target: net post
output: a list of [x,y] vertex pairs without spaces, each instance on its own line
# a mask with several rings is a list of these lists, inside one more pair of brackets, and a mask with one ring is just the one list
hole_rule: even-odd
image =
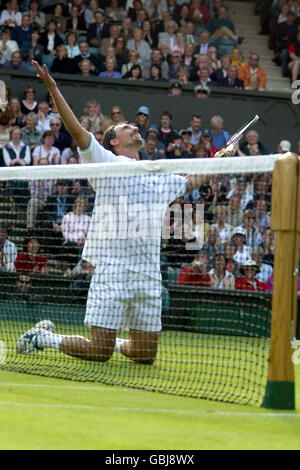
[[294,365],[292,361],[292,354],[291,337],[293,326],[293,322],[297,314],[298,240],[299,220],[297,223],[297,214],[300,210],[298,203],[299,197],[298,157],[294,154],[288,154],[281,157],[276,163],[272,180],[272,216],[271,229],[276,232],[276,238],[274,268],[274,285],[272,303],[272,319],[269,369],[266,389],[262,407],[277,409],[295,409],[295,392]]

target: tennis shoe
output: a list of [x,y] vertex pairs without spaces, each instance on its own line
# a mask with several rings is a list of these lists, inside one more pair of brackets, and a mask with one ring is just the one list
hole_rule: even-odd
[[48,331],[53,332],[54,330],[54,323],[49,320],[43,320],[39,322],[34,326],[30,329],[19,338],[16,344],[16,349],[17,353],[24,354],[28,354],[36,352],[44,348],[39,348],[36,343],[37,337],[41,334]]

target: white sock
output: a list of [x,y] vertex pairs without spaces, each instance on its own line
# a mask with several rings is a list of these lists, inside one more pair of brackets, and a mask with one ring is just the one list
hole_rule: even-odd
[[60,349],[60,345],[63,340],[63,339],[67,337],[67,335],[65,335],[55,334],[50,331],[46,330],[45,332],[39,334],[36,339],[36,344],[38,348],[53,348]]
[[120,352],[122,352],[121,348],[122,344],[131,341],[129,340],[128,340],[116,337],[118,338],[116,338],[115,347],[115,351]]

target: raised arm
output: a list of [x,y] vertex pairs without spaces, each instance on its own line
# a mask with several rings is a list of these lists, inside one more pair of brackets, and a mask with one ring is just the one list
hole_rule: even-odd
[[90,136],[89,132],[83,128],[76,117],[61,93],[58,88],[55,81],[49,73],[45,64],[42,69],[36,61],[32,61],[32,64],[37,72],[37,76],[42,80],[47,87],[53,98],[55,105],[66,128],[76,143],[80,148],[85,148],[89,145]]

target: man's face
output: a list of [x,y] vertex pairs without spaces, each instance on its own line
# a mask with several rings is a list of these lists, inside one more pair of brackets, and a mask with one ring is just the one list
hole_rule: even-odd
[[170,125],[170,121],[171,123],[170,117],[166,115],[162,115],[160,119],[162,127],[164,128],[168,128]]
[[235,80],[237,78],[238,74],[238,70],[236,66],[232,65],[229,68],[228,72],[228,76],[230,79]]
[[110,29],[110,36],[112,39],[116,39],[119,35],[119,30],[118,26],[114,25],[112,25]]
[[46,103],[40,103],[38,107],[39,111],[46,115],[48,114],[49,108],[48,104]]
[[17,286],[19,290],[22,294],[26,294],[30,288],[31,286],[31,284],[30,277],[26,275],[20,275],[17,281]]
[[22,26],[25,30],[26,29],[30,26],[30,21],[31,23],[30,17],[26,15],[25,14],[22,18]]
[[64,196],[67,192],[68,187],[67,185],[58,183],[57,185],[57,189],[59,196]]
[[79,50],[80,48],[81,55],[86,56],[88,54],[89,48],[88,44],[86,43],[80,43],[79,46]]
[[11,60],[13,68],[18,68],[20,64],[21,60],[21,54],[18,52],[16,52],[12,55]]
[[200,34],[201,43],[203,44],[207,44],[209,40],[210,35],[209,34],[208,32],[204,31]]
[[134,147],[138,149],[140,148],[143,142],[142,138],[138,131],[138,129],[135,125],[125,124],[120,124],[115,127],[116,139],[120,147],[125,149],[128,148],[134,148]]
[[202,123],[202,119],[197,117],[193,117],[191,121],[191,126],[194,131],[199,131],[201,129]]
[[98,24],[100,24],[104,22],[104,16],[101,12],[97,11],[99,12],[96,12],[95,17],[97,25]]
[[154,50],[152,54],[152,61],[155,63],[159,63],[161,60],[161,52],[158,50]]
[[252,67],[257,67],[259,60],[258,56],[256,55],[258,54],[251,54],[249,58],[249,65]]

